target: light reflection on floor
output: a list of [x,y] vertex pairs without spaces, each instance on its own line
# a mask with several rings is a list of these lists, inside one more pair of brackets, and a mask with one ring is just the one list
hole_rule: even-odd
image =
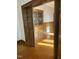
[[48,42],[53,44],[54,42],[54,40],[53,40],[46,39],[42,41],[47,43],[48,43]]
[[39,46],[43,46],[52,47],[53,49],[54,45],[53,42],[54,44],[54,40],[46,39],[42,40],[36,44]]
[[38,45],[41,45],[50,47],[54,47],[54,45],[50,44],[42,43],[38,43]]
[[54,44],[52,43],[54,43],[53,39],[42,39],[37,42],[36,43],[36,47],[29,47],[21,45],[18,45],[18,49],[17,52],[18,50],[17,54],[17,56],[18,54],[17,59],[54,59],[54,48],[53,50],[54,46],[53,48]]

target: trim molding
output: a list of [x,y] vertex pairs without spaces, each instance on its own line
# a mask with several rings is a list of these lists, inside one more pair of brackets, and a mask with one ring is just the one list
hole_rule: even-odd
[[22,40],[17,40],[17,45],[25,45],[25,41],[21,39]]

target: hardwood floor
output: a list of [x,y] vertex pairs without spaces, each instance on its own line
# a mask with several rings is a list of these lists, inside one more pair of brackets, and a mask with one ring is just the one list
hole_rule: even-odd
[[[53,27],[53,22],[50,22],[50,23],[45,23],[40,26],[35,26],[35,31],[37,32],[35,34],[38,37],[35,39],[35,47],[28,47],[24,45],[17,45],[17,59],[54,59],[54,40],[53,41],[54,38],[53,35],[50,35],[50,33],[53,33],[54,30],[52,29],[55,28]],[[48,33],[44,32],[45,29],[47,29],[47,26],[51,27],[49,29],[50,30],[50,33],[49,34]],[[50,36],[48,37],[48,36]],[[49,25],[48,25],[49,24]],[[39,34],[39,35],[38,34]],[[38,36],[37,35],[38,35]],[[40,38],[41,37],[41,38]]]
[[33,47],[27,47],[23,45],[17,45],[17,59],[54,59],[53,56],[54,58],[53,54],[54,56],[53,45],[54,41],[51,39],[47,40],[49,39],[43,39],[39,40],[36,44],[36,47],[35,48]]

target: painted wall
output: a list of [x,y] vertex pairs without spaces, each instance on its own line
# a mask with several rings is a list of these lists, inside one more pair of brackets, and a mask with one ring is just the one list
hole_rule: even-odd
[[32,0],[17,0],[17,40],[21,40],[19,39],[25,40],[24,30],[23,23],[22,15],[21,8],[22,5],[29,2],[30,1]]
[[[20,40],[20,39],[25,40],[25,35],[24,35],[24,26],[23,26],[22,12],[21,12],[21,7],[23,4],[27,3],[32,0],[17,0],[17,40]],[[53,13],[53,11],[51,12],[50,10],[53,10],[48,7],[45,6],[42,7],[42,10],[44,8],[44,10],[46,10],[46,12],[43,14],[46,15],[44,18],[44,22],[47,22],[48,20],[47,18],[50,18],[50,17],[46,16],[50,14],[51,15]],[[53,17],[51,17],[50,21],[53,20]],[[46,14],[47,12],[48,14]],[[45,7],[46,7],[46,8]],[[45,19],[46,18],[46,19]]]
[[36,9],[43,10],[43,22],[50,22],[54,20],[54,16],[51,15],[54,15],[54,5],[51,6],[53,7],[51,7],[46,4],[42,4],[44,5],[41,5],[33,8]]

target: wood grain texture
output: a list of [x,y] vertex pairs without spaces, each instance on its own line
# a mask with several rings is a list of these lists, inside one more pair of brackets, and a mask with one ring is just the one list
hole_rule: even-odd
[[[54,40],[53,42],[52,39],[49,39],[50,40],[51,40],[51,42],[52,43],[45,41],[47,40],[48,40],[48,39],[40,39],[42,40],[37,41],[36,43],[36,47],[35,48],[33,47],[29,47],[22,45],[17,45],[17,50],[18,48],[17,53],[17,59],[54,59],[54,47],[52,47],[44,45],[38,45],[38,43],[48,44],[49,46],[49,44],[53,46],[54,42]],[[43,40],[44,40],[44,41],[43,42]]]

